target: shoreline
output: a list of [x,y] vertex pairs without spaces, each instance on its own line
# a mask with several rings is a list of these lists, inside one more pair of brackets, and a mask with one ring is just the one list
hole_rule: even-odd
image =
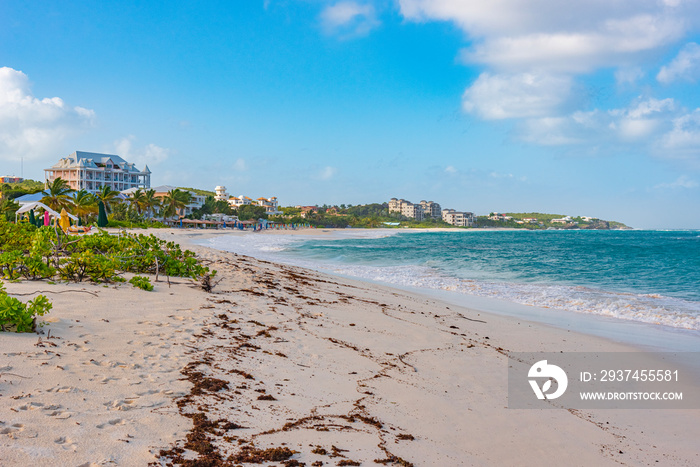
[[481,312],[417,293],[218,251],[194,244],[187,231],[160,231],[160,235],[192,250],[219,273],[212,294],[191,287],[187,280],[159,281],[153,293],[123,285],[7,283],[9,294],[38,293],[37,287],[48,291],[55,308],[48,316],[50,336],[3,334],[0,340],[0,459],[4,465],[57,465],[148,464],[163,450],[171,457],[194,458],[193,448],[213,447],[207,456],[238,457],[234,464],[251,465],[252,457],[272,448],[297,452],[291,460],[335,466],[342,459],[373,466],[375,459],[398,465],[399,459],[414,465],[541,465],[542,459],[576,459],[579,465],[650,464],[694,465],[698,459],[694,440],[700,416],[693,410],[507,410],[507,354],[520,351],[629,351],[635,349],[608,340],[514,318]]
[[[503,298],[482,296],[436,289],[422,288],[378,281],[363,277],[358,277],[335,271],[330,267],[318,266],[310,269],[335,276],[394,288],[440,299],[455,305],[459,304],[488,313],[495,313],[567,330],[575,329],[584,334],[600,337],[648,351],[685,352],[700,350],[700,331],[657,323],[652,323],[613,316],[544,307],[520,303]],[[334,234],[347,234],[348,239],[356,234],[360,237],[396,233],[396,229],[313,229],[294,231],[265,231],[258,233],[236,232],[237,235],[295,236],[324,238]],[[202,231],[184,234],[191,246],[201,246],[207,248],[216,248],[203,242],[228,233],[218,231],[212,232]],[[299,264],[279,258],[264,256],[265,260],[303,267],[311,267],[305,264]],[[435,231],[452,231],[452,229],[414,229],[416,233]],[[245,251],[236,253],[257,257],[254,252]],[[510,229],[491,229],[497,231],[507,231]]]

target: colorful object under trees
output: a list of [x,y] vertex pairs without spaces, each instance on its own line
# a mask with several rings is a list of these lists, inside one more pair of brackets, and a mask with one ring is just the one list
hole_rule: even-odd
[[60,214],[59,225],[64,232],[67,232],[70,226],[70,222],[67,211],[63,207]]
[[108,223],[108,221],[106,213],[105,206],[102,200],[100,200],[98,204],[98,219],[97,223],[98,227],[106,227]]

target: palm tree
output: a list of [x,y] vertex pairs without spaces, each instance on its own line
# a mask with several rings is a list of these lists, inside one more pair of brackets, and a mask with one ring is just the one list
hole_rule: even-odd
[[121,201],[119,197],[119,192],[111,189],[108,185],[102,185],[94,196],[99,200],[103,201],[107,213],[111,213],[111,206],[117,202]]
[[156,209],[160,207],[161,203],[161,199],[155,196],[156,193],[154,189],[150,189],[144,193],[143,209],[145,209],[149,216],[155,215]]
[[12,217],[20,207],[18,203],[13,200],[8,198],[4,200],[0,206],[0,212],[4,213],[5,220],[9,221],[13,220]]
[[129,200],[132,205],[136,210],[140,216],[145,207],[145,202],[146,194],[139,188],[133,192],[132,196]]
[[191,196],[189,192],[176,188],[170,191],[169,191],[163,200],[163,214],[164,218],[171,217],[182,212],[187,204],[191,201]]
[[51,182],[47,182],[47,188],[42,193],[43,197],[40,201],[55,211],[59,211],[63,208],[69,208],[73,203],[73,199],[71,195],[75,190],[71,189],[67,182],[59,177],[55,179]]
[[85,190],[81,190],[75,193],[74,200],[74,205],[73,210],[75,215],[79,217],[85,216],[84,218],[86,221],[88,216],[97,212],[97,198],[93,195]]

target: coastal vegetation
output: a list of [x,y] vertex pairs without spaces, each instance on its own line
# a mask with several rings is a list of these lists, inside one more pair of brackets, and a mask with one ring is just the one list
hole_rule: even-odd
[[[157,282],[160,275],[182,277],[188,277],[201,284],[211,286],[211,279],[216,273],[198,262],[193,251],[182,250],[178,244],[160,239],[152,235],[130,234],[111,235],[105,231],[77,238],[66,235],[56,227],[37,227],[28,223],[13,224],[0,219],[0,277],[6,280],[63,280],[71,282],[91,281],[98,283],[124,282],[124,273],[141,274],[153,274]],[[26,304],[6,295],[3,289],[0,293],[0,325],[4,328],[13,325],[18,332],[32,331],[35,325],[29,325],[31,317],[41,316],[51,308],[45,296],[40,295]],[[133,286],[148,290],[154,289],[149,279],[136,275],[130,281]]]
[[[281,208],[283,215],[272,217],[273,220],[291,223],[307,223],[316,227],[341,228],[349,227],[358,228],[461,228],[449,224],[440,219],[427,217],[420,221],[400,214],[396,212],[389,212],[388,203],[372,203],[364,205],[309,206],[304,208],[288,207]],[[555,228],[562,229],[625,229],[630,228],[619,222],[583,217],[573,217],[556,214],[532,213],[511,213],[501,214],[491,213],[487,216],[476,216],[474,228],[494,228],[539,229]],[[565,222],[556,222],[557,219],[569,219]]]
[[629,227],[622,223],[583,216],[578,216],[574,217],[561,214],[553,214],[534,212],[527,212],[523,213],[491,213],[487,216],[478,216],[476,220],[477,227],[507,228],[516,228],[533,230],[550,229],[565,229],[569,230],[576,229],[606,230],[615,229],[629,229]]
[[[316,227],[339,228],[393,228],[465,228],[451,225],[439,218],[427,217],[419,221],[396,212],[389,212],[388,203],[372,203],[360,205],[349,204],[295,207],[281,207],[282,215],[269,216],[264,206],[244,205],[237,208],[222,200],[216,200],[213,192],[194,188],[175,188],[161,198],[157,197],[153,189],[146,190],[138,189],[125,199],[105,185],[95,194],[70,189],[66,181],[58,178],[47,184],[41,201],[58,212],[63,208],[79,217],[82,223],[97,222],[99,213],[98,206],[101,200],[107,215],[107,223],[99,222],[100,226],[131,228],[163,227],[154,217],[167,218],[183,216],[186,206],[190,205],[192,193],[205,196],[204,203],[184,218],[201,219],[206,215],[217,214],[236,216],[242,221],[264,219],[287,224],[306,224]],[[562,229],[625,229],[630,228],[619,222],[579,216],[575,217],[535,212],[518,213],[491,213],[486,216],[476,216],[473,228]],[[0,204],[0,209],[7,220],[11,220],[19,207],[8,194]],[[3,184],[3,193],[17,194],[43,187],[39,182],[27,181],[22,190],[6,188]]]

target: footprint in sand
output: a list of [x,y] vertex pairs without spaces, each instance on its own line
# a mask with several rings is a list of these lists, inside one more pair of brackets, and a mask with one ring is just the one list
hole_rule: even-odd
[[71,450],[75,452],[77,449],[77,444],[74,442],[69,438],[64,437],[60,437],[56,439],[55,438],[54,442],[66,450]]
[[8,435],[11,439],[26,438],[34,438],[38,437],[38,433],[34,430],[28,429],[22,423],[17,423],[5,428],[0,430],[0,435]]
[[25,410],[33,410],[44,406],[44,404],[43,403],[35,402],[31,402],[29,403],[18,407],[19,410],[27,411]]
[[47,389],[46,391],[49,392],[66,393],[75,392],[79,391],[75,388],[70,386],[63,386],[59,387],[56,387]]
[[0,434],[11,434],[19,432],[23,430],[25,425],[17,423],[19,424],[14,424],[1,430],[0,429]]
[[73,412],[59,410],[55,410],[45,414],[48,415],[46,416],[53,417],[54,419],[63,420],[67,419],[73,416]]
[[117,410],[126,411],[131,410],[137,408],[135,404],[137,398],[128,398],[121,400],[116,400],[112,402],[108,402],[103,405],[110,407],[110,410]]
[[96,462],[87,462],[83,464],[78,465],[77,467],[101,467],[107,465],[116,465],[118,464],[114,457],[109,456],[111,457],[107,458],[104,458]]
[[111,420],[110,420],[106,423],[100,424],[95,426],[99,429],[102,429],[106,427],[113,426],[120,426],[126,424],[126,420],[119,418]]

